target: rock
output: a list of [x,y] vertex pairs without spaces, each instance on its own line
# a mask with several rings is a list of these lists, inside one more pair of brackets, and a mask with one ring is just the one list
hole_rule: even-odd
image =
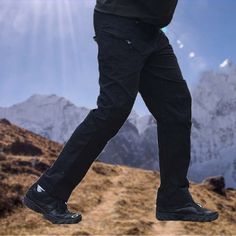
[[31,156],[35,156],[42,155],[43,154],[42,150],[29,142],[24,142],[17,140],[8,146],[4,148],[4,152],[13,154],[14,155],[20,155]]
[[22,204],[23,187],[19,184],[10,185],[3,183],[0,180],[0,190],[1,188],[0,195],[0,217],[4,216],[6,214],[4,213],[11,212],[17,206],[23,205]]
[[210,177],[209,177],[203,180],[202,183],[208,186],[209,189],[221,195],[226,195],[225,190],[225,181],[223,176],[212,176]]
[[0,122],[7,125],[11,125],[11,122],[8,120],[4,118],[2,119],[0,119]]

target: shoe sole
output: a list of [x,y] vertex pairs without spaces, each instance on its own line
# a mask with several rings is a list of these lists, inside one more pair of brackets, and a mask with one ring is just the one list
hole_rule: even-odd
[[156,218],[159,220],[164,221],[178,221],[176,220],[185,221],[203,222],[209,222],[217,219],[218,217],[218,213],[216,212],[209,215],[196,215],[198,214],[187,215],[172,213],[157,212],[156,214]]
[[51,215],[45,212],[41,207],[26,196],[24,196],[23,200],[23,204],[35,212],[42,214],[44,218],[50,221],[51,223],[56,224],[74,224],[79,223],[82,219],[82,215],[79,215],[79,217],[70,219],[61,219]]

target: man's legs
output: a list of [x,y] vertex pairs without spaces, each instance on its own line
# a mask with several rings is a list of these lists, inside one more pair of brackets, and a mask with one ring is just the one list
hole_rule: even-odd
[[183,206],[187,202],[192,200],[191,196],[188,191],[189,183],[187,177],[187,173],[190,160],[191,111],[191,96],[187,85],[180,70],[177,59],[170,44],[168,39],[163,32],[161,33],[156,46],[156,50],[148,59],[141,73],[139,91],[147,107],[157,121],[157,125],[159,152],[159,156],[161,183],[159,190],[158,188],[157,207],[163,208]]
[[54,164],[43,174],[37,182],[41,186],[49,193],[65,201],[67,201],[72,191],[80,182],[87,172],[89,168],[110,139],[116,134],[123,124],[128,116],[131,110],[138,92],[139,82],[139,75],[144,62],[143,58],[130,43],[126,41],[126,27],[132,27],[134,22],[124,18],[118,19],[114,16],[99,13],[94,15],[94,23],[96,36],[96,40],[98,44],[98,59],[100,76],[99,77],[100,93],[97,100],[97,108],[91,110],[85,119],[75,130],[65,145]]

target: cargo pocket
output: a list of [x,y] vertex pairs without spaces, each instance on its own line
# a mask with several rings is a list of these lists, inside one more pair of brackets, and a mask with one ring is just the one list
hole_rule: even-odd
[[119,41],[123,42],[123,46],[128,49],[132,49],[134,48],[133,43],[130,39],[119,33],[113,32],[108,30],[104,30],[104,32],[108,34],[113,38],[117,40],[121,40]]
[[99,37],[95,36],[94,40],[96,40],[101,49],[105,49],[110,51],[110,53],[117,53],[117,55],[123,54],[125,53],[128,55],[126,56],[137,55],[141,56],[145,55],[148,45],[144,42],[131,36],[125,32],[119,31],[117,29],[109,28],[105,28],[100,32]]

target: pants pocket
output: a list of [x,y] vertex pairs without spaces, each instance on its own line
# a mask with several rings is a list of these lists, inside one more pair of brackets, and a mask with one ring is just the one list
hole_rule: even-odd
[[[106,43],[107,47],[109,44],[109,50],[115,52],[117,48],[120,52],[121,54],[124,49],[128,54],[130,53],[134,53],[143,56],[147,54],[148,52],[149,47],[148,43],[143,41],[144,40],[139,39],[139,37],[135,35],[135,33],[132,35],[131,33],[124,30],[118,28],[118,27],[107,26],[102,28],[98,35],[95,36],[94,39],[102,48]],[[118,50],[117,53],[119,53]]]

